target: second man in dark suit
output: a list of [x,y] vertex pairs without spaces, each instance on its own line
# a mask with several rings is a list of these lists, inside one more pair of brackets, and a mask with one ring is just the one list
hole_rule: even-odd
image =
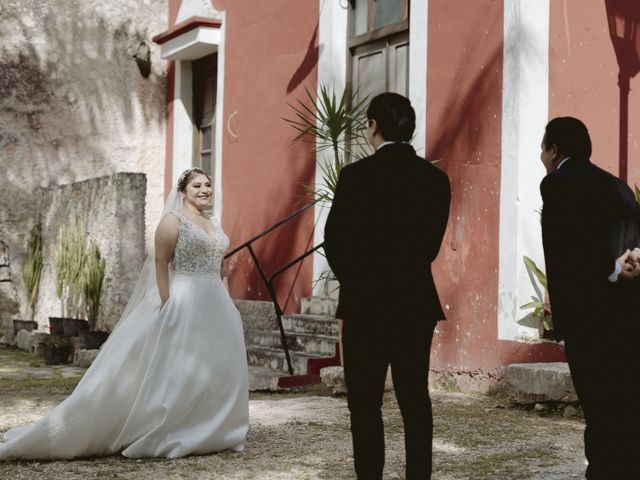
[[382,479],[384,460],[384,439],[381,409],[386,375],[390,364],[396,395],[404,422],[405,434],[407,480],[425,479],[431,476],[432,415],[428,388],[429,354],[435,324],[444,317],[431,271],[431,264],[438,254],[448,219],[450,199],[449,179],[445,173],[416,154],[409,142],[415,129],[415,113],[407,98],[393,93],[384,93],[373,98],[367,112],[369,141],[376,150],[374,154],[342,169],[325,229],[325,249],[328,261],[340,284],[340,293],[337,317],[343,320],[344,365],[354,450],[355,469],[359,479]]

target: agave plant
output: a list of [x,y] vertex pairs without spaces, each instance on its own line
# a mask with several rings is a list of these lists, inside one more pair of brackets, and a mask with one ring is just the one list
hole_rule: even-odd
[[99,309],[106,264],[105,260],[102,258],[99,247],[96,241],[93,239],[88,249],[81,277],[82,293],[90,329],[94,330],[96,325]]
[[[357,90],[352,92],[351,84],[347,83],[343,91],[338,94],[324,85],[317,91],[305,88],[306,98],[298,101],[295,105],[289,104],[295,114],[293,119],[284,119],[299,133],[293,138],[292,143],[302,142],[315,143],[315,147],[312,152],[322,173],[322,185],[308,184],[303,186],[311,197],[328,202],[332,201],[339,174],[346,161],[355,160],[372,153],[363,132],[366,127],[366,108],[369,96],[357,100]],[[332,153],[329,157],[320,154],[328,150]]]
[[28,306],[31,311],[31,319],[33,320],[35,309],[35,304],[37,299],[41,275],[43,267],[42,240],[42,224],[40,220],[31,229],[27,248],[27,252],[24,265],[23,274],[24,285],[27,293]]

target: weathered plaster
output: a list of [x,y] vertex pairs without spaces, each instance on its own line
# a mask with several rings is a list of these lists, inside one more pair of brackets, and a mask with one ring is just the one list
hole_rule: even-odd
[[94,0],[16,0],[3,2],[0,11],[0,188],[3,197],[0,206],[0,239],[8,245],[19,297],[24,306],[24,294],[20,280],[27,233],[37,213],[34,193],[38,187],[50,187],[117,172],[141,172],[147,175],[146,229],[148,245],[162,209],[163,200],[165,83],[166,67],[150,37],[166,28],[167,1],[142,0],[105,2]]

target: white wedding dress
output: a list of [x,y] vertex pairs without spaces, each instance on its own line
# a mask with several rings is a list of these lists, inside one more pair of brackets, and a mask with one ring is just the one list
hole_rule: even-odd
[[214,216],[215,238],[181,213],[173,211],[180,221],[170,285],[170,298],[160,311],[157,291],[147,295],[129,312],[125,314],[72,394],[46,416],[33,425],[8,431],[0,443],[0,460],[62,458],[113,454],[118,452],[127,457],[179,457],[195,454],[204,454],[227,449],[242,450],[248,428],[248,371],[241,319],[220,278],[221,259],[229,243],[218,221]]

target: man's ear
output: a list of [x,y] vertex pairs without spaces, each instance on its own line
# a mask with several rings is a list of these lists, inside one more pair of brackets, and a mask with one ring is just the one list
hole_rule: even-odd
[[369,119],[368,122],[369,126],[372,130],[372,134],[375,136],[376,133],[379,133],[379,129],[377,123],[378,122],[374,119]]

